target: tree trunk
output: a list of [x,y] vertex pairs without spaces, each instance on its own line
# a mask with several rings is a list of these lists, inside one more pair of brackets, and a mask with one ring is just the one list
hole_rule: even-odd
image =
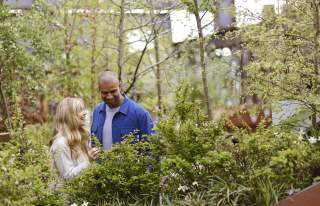
[[[157,89],[158,103],[158,107],[161,112],[162,109],[162,95],[161,78],[161,68],[160,64],[157,64],[156,67],[156,77]],[[156,36],[155,41],[155,56],[156,62],[160,62],[159,45],[158,39]],[[157,32],[155,35],[158,36]]]
[[212,120],[212,112],[211,103],[209,97],[208,85],[207,80],[207,73],[206,69],[205,60],[204,55],[205,57],[204,43],[203,30],[202,32],[201,20],[199,12],[198,4],[197,0],[193,0],[194,4],[194,13],[196,20],[198,32],[199,40],[200,60],[201,70],[202,74],[202,78],[204,93],[204,101],[206,105],[207,109],[207,113],[209,121],[210,120]]
[[[69,26],[68,17],[68,11],[69,10],[65,9],[64,20],[64,25],[65,31],[64,42],[65,46],[64,50],[65,54],[65,67],[64,71],[67,78],[71,78],[70,71],[70,54],[71,50],[70,45],[71,47],[70,39],[68,31]],[[68,80],[67,85],[66,93],[63,92],[63,96],[69,96],[71,93],[71,84]]]
[[[319,12],[319,0],[313,0],[314,13],[313,18],[313,23],[315,32],[314,39],[314,66],[315,80],[314,82],[315,88],[313,88],[315,95],[319,95],[319,72],[319,46],[320,28],[320,24],[319,17],[320,19]],[[312,124],[313,128],[317,129],[317,120],[316,122],[317,116],[317,110],[316,105],[313,105]]]
[[121,0],[120,11],[120,18],[118,28],[118,49],[117,47],[118,53],[117,63],[118,67],[118,77],[120,84],[122,81],[122,73],[123,67],[124,49],[124,29],[125,11],[125,0]]
[[13,129],[12,126],[11,118],[10,115],[7,103],[5,96],[4,90],[3,90],[1,82],[0,83],[0,96],[4,112],[5,116],[7,119],[9,128],[12,129]]
[[92,16],[92,25],[93,23],[92,30],[92,42],[91,59],[91,93],[90,104],[90,108],[93,108],[94,106],[96,94],[96,88],[95,90],[96,80],[96,71],[95,73],[96,67],[96,44],[97,30],[96,17],[94,16]]
[[42,118],[43,122],[46,122],[48,119],[49,111],[49,107],[48,102],[44,94],[41,94],[40,97],[40,110],[41,120]]
[[[158,104],[158,108],[161,112],[162,108],[162,95],[161,78],[161,68],[160,64],[158,64],[160,61],[160,56],[159,43],[159,39],[158,39],[160,27],[159,28],[155,28],[154,26],[155,36],[154,43],[155,59],[157,64],[156,65],[156,82],[157,90]],[[156,18],[154,12],[154,4],[153,0],[151,2],[152,6],[150,14],[154,25],[156,24]]]

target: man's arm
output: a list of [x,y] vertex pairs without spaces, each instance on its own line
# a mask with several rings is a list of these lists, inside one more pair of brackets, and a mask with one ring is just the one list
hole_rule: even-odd
[[154,128],[153,128],[154,126],[150,115],[149,112],[145,112],[143,115],[141,115],[139,123],[140,121],[140,127],[139,129],[142,135],[146,134],[147,135],[155,134],[154,133]]
[[[95,108],[92,115],[92,120],[91,129],[90,134],[91,132],[91,137],[96,136],[99,141],[101,144],[101,141],[98,136],[98,123],[99,125],[98,118],[98,112],[97,108]],[[97,146],[96,141],[93,139],[91,139],[91,146],[93,147]]]

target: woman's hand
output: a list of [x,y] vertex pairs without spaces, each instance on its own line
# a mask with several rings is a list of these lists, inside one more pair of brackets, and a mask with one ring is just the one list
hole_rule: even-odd
[[89,155],[92,160],[95,160],[96,159],[98,155],[101,150],[99,148],[95,147],[94,148],[90,148],[88,152]]

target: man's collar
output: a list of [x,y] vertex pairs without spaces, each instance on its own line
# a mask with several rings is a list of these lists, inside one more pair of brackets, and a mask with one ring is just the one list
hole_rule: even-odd
[[119,112],[124,113],[122,114],[126,115],[128,110],[129,104],[129,100],[127,96],[123,94],[124,99],[122,105],[120,107]]

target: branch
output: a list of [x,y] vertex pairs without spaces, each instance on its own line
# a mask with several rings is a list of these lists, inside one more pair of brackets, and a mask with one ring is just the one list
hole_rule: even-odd
[[[76,17],[79,15],[74,14],[73,23],[72,21],[71,30],[69,35],[69,39],[68,42],[71,42],[72,35],[74,30]],[[76,8],[79,9],[80,1],[81,0],[78,0],[77,5],[76,3]]]
[[207,11],[205,11],[203,15],[200,17],[200,21],[202,21],[203,17],[206,15]]
[[283,96],[289,100],[293,100],[299,102],[306,107],[313,111],[319,112],[320,110],[319,110],[311,105],[313,104],[309,102],[304,99],[300,99],[296,97],[299,95],[292,90],[293,89],[287,89],[289,88],[280,85],[276,82],[265,78],[260,78],[256,75],[254,78],[256,79],[259,78],[259,80],[262,80],[266,82],[270,83],[275,86],[273,87],[277,87],[281,90],[285,92],[290,95]]
[[175,53],[180,52],[178,51],[180,50],[176,49],[174,50],[168,55],[164,58],[158,62],[152,65],[145,68],[139,73],[137,75],[138,77],[143,75],[149,72],[150,71],[156,66],[161,64],[172,57],[173,57]]
[[203,29],[210,25],[215,21],[213,20],[208,23],[202,26],[201,29]]
[[121,8],[121,5],[120,5],[116,3],[112,0],[110,0],[111,3],[116,6],[120,8]]
[[141,63],[145,53],[150,42],[149,41],[147,42],[146,43],[143,50],[141,54],[138,62],[135,69],[133,79],[131,83],[127,89],[126,89],[124,93],[126,94],[131,90],[135,83],[137,79],[137,74]]
[[288,37],[292,37],[304,40],[311,43],[315,43],[313,41],[302,36],[296,34],[288,33],[284,33],[284,36]]

